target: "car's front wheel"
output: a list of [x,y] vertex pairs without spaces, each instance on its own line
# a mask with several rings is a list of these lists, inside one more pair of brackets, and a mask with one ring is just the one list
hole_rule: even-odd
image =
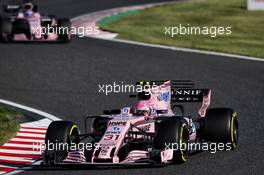
[[189,137],[188,126],[184,119],[180,118],[178,119],[174,118],[163,120],[161,122],[157,124],[157,129],[158,127],[157,133],[154,139],[154,148],[162,150],[167,149],[173,149],[173,163],[182,163],[186,162],[189,154],[188,146],[189,142]]
[[46,133],[45,142],[44,163],[47,164],[54,164],[62,162],[67,156],[70,150],[71,145],[74,144],[78,144],[79,129],[78,128],[76,124],[70,121],[53,121],[49,126]]

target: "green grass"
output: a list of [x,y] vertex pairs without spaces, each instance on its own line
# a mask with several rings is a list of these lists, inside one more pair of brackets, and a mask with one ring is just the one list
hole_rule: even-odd
[[[247,11],[246,6],[246,0],[193,0],[192,2],[156,7],[144,10],[135,14],[127,15],[107,23],[99,23],[99,26],[103,29],[119,33],[118,38],[143,42],[166,45],[205,50],[210,50],[236,54],[259,57],[264,58],[264,11]],[[165,35],[165,26],[179,26],[180,24],[184,26],[197,26],[204,27],[218,26],[226,27],[231,26],[232,34],[230,35],[219,35],[213,38],[208,35],[175,35],[172,39],[169,35]]]
[[18,120],[19,116],[21,116],[21,114],[12,109],[4,107],[0,107],[0,145],[2,145],[7,142],[10,138],[14,137],[19,129],[19,125]]
[[120,19],[131,15],[137,14],[141,11],[137,10],[128,10],[128,11],[120,13],[110,16],[106,17],[101,20],[97,22],[97,25],[102,26],[107,25],[113,22],[120,20]]

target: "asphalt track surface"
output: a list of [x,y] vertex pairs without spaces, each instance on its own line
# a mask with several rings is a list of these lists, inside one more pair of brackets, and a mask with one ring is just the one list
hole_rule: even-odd
[[[191,79],[196,81],[199,87],[208,87],[213,89],[212,100],[212,106],[225,106],[234,108],[239,114],[240,139],[238,150],[231,152],[219,152],[215,154],[204,152],[191,157],[186,164],[178,165],[172,165],[162,168],[95,170],[37,170],[26,171],[21,174],[90,174],[189,174],[263,174],[264,157],[263,152],[264,138],[263,130],[264,122],[263,118],[264,94],[264,63],[260,62],[193,53],[189,53],[118,43],[87,38],[81,38],[75,37],[71,43],[67,44],[0,44],[0,98],[10,100],[42,110],[58,116],[64,119],[71,120],[83,126],[82,115],[87,114],[99,114],[101,110],[120,107],[133,104],[132,100],[128,98],[128,94],[112,94],[108,96],[98,93],[98,85],[116,82],[126,82],[131,84],[140,79]],[[154,1],[138,0],[91,0],[87,1],[79,0],[45,0],[41,6],[42,11],[64,16],[72,17],[89,12],[110,8]]]

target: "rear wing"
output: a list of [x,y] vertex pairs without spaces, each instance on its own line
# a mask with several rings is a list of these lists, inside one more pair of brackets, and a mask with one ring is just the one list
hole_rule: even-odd
[[168,83],[170,83],[172,89],[173,88],[191,88],[195,86],[195,82],[191,80],[175,80],[165,81],[163,80],[147,81],[143,80],[145,81],[140,81],[136,83],[137,85],[146,86],[151,86],[151,87],[155,86],[159,86],[164,85]]
[[[203,101],[203,97],[208,95],[209,94],[211,90],[209,89],[200,89],[194,88],[195,86],[195,82],[191,80],[174,80],[166,81],[159,80],[155,81],[140,81],[135,84],[143,86],[142,90],[143,89],[149,89],[154,88],[158,86],[161,88],[164,87],[169,84],[171,88],[171,102],[179,103],[180,102],[201,102]],[[135,95],[131,95],[131,97],[137,97],[145,99],[143,100],[150,98],[148,97],[149,93],[143,92],[142,92]]]
[[[191,102],[201,102],[202,104],[201,109],[200,107],[199,113],[201,117],[204,117],[207,109],[210,104],[211,98],[211,89],[202,89],[194,88],[195,86],[195,82],[190,80],[172,80],[168,81],[158,80],[156,81],[141,81],[137,82],[137,85],[140,85],[144,87],[143,89],[150,89],[150,93],[148,92],[141,92],[136,95],[130,96],[133,97],[138,97],[139,100],[150,100],[154,101],[156,99],[151,97],[155,95],[157,97],[156,102],[158,103],[163,100],[168,103],[172,106],[176,103]],[[151,89],[155,88],[159,91],[152,94]],[[165,99],[170,99],[167,101],[163,99]]]
[[209,89],[195,89],[191,88],[193,89],[172,89],[171,97],[172,97],[171,101],[175,103],[184,102],[203,102],[203,98],[209,94],[211,90]]

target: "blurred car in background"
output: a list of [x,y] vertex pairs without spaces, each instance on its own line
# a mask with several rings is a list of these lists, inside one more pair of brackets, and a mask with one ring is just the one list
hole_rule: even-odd
[[53,15],[49,15],[41,14],[38,10],[38,6],[36,1],[32,0],[1,0],[1,6],[0,31],[0,38],[2,42],[27,41],[45,41],[68,42],[71,40],[71,33],[70,35],[71,24],[70,20],[65,18],[61,19],[55,18],[57,17]]

